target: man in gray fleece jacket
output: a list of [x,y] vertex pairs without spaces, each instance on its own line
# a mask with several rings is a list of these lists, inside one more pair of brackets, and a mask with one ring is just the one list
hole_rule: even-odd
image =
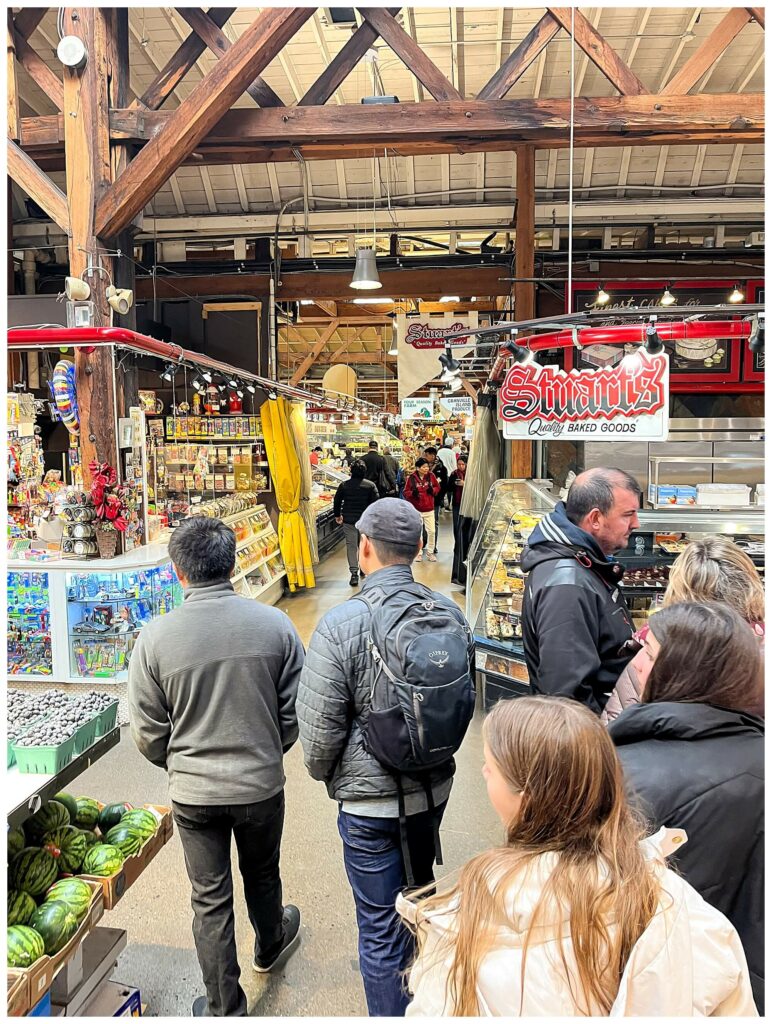
[[254,969],[264,974],[286,959],[299,940],[300,912],[292,905],[283,906],[279,859],[284,813],[283,755],[299,737],[295,703],[305,651],[293,625],[284,613],[236,594],[230,581],[235,565],[236,539],[232,530],[217,519],[196,516],[176,527],[169,545],[169,554],[186,595],[182,607],[145,625],[139,636],[129,666],[129,704],[131,733],[142,755],[168,772],[170,793],[192,889],[194,939],[207,993],[193,1003],[193,1016],[247,1016],[247,1001],[240,984],[234,930],[231,835],[235,838],[250,920],[256,934]]

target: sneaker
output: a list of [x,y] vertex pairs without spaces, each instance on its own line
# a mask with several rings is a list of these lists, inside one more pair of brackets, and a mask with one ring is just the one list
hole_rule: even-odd
[[433,562],[437,562],[437,558],[435,554],[431,552],[428,556],[428,561]]
[[416,562],[421,562],[423,561],[423,557],[422,553],[419,553],[414,560]]
[[192,1005],[192,1016],[194,1017],[209,1016],[208,1011],[207,996],[200,996],[195,999]]
[[352,572],[350,576],[350,585],[354,587],[359,586],[359,574],[356,572]]
[[252,968],[259,973],[268,973],[279,965],[283,965],[300,942],[300,934],[299,934],[301,919],[300,911],[296,906],[287,904],[284,909],[283,920],[284,938],[281,947],[270,959],[264,959],[256,955]]

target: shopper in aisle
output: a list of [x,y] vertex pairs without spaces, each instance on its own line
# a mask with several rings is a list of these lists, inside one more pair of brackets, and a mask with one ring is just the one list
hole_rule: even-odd
[[384,447],[383,456],[386,476],[391,488],[385,496],[398,497],[398,479],[400,467],[389,446]]
[[333,508],[336,522],[343,527],[346,543],[347,555],[350,574],[350,586],[358,586],[360,577],[365,574],[361,571],[358,560],[359,536],[356,524],[368,506],[378,499],[378,492],[374,483],[366,478],[366,466],[363,460],[354,460],[351,465],[351,474],[350,479],[342,482],[336,490]]
[[[663,608],[675,603],[715,601],[733,607],[749,625],[762,648],[764,644],[765,593],[759,574],[750,557],[728,538],[721,536],[709,536],[691,542],[675,561],[671,569],[667,588],[663,598]],[[627,707],[640,702],[643,685],[639,672],[639,663],[646,660],[646,652],[639,652],[623,671],[602,715],[603,722],[612,721]],[[635,634],[636,643],[643,645],[648,631],[648,624]]]
[[[756,1016],[742,944],[730,923],[666,865],[665,857],[684,836],[663,832],[644,841],[645,829],[626,801],[619,764],[605,728],[587,708],[564,698],[527,697],[498,703],[483,724],[484,769],[489,798],[506,829],[506,844],[477,855],[462,869],[457,883],[416,905],[398,902],[406,918],[417,925],[419,954],[408,979],[414,997],[407,1016],[515,1017],[628,1016]],[[709,861],[711,848],[695,843],[695,856]]]
[[366,468],[366,478],[375,484],[380,497],[385,497],[389,490],[389,485],[385,470],[385,463],[383,457],[378,451],[378,443],[375,441],[369,441],[368,452],[363,458]]
[[[457,458],[447,438],[437,452],[437,459],[444,467],[449,478],[456,471],[457,465]],[[448,485],[442,500],[447,499],[447,507],[452,510],[452,493]]]
[[[474,658],[470,635],[460,609],[448,598],[415,583],[410,566],[420,548],[422,520],[410,503],[388,498],[371,504],[357,525],[360,532],[360,561],[367,575],[361,595],[326,613],[311,638],[298,696],[298,718],[306,765],[312,777],[325,782],[330,796],[339,803],[338,827],[343,841],[344,862],[355,900],[359,935],[359,960],[370,1016],[403,1016],[408,1000],[401,976],[413,956],[412,936],[402,927],[395,909],[395,897],[408,884],[409,872],[403,855],[402,828],[408,848],[414,883],[420,886],[431,881],[439,826],[450,792],[455,766],[451,755],[457,744],[448,746],[448,758],[422,774],[426,784],[414,776],[398,776],[375,757],[365,739],[374,740],[371,707],[377,682],[384,686],[384,673],[377,671],[370,644],[378,639],[376,618],[382,628],[391,620],[395,601],[403,622],[410,621],[401,602],[432,602],[432,620],[444,641],[444,662],[431,670],[439,682],[448,670],[460,671],[454,653],[461,645],[469,686],[469,718],[474,703],[471,667]],[[379,656],[401,675],[403,669],[388,659],[393,647],[378,644]],[[445,714],[428,697],[426,707],[433,708],[429,732]],[[447,696],[456,718],[460,715],[460,702]],[[396,719],[391,717],[395,745],[400,737]],[[427,632],[431,652],[438,642]],[[400,803],[405,809],[400,821]]]
[[437,448],[430,446],[425,449],[425,457],[428,461],[430,470],[439,483],[439,490],[435,497],[435,539],[433,553],[437,555],[437,544],[439,539],[440,511],[443,506],[448,484],[448,472],[445,466],[437,457]]
[[690,841],[677,858],[677,866],[684,878],[731,921],[743,941],[758,1011],[764,1013],[764,720],[758,715],[763,693],[763,659],[757,640],[737,613],[727,605],[694,602],[671,605],[653,615],[639,667],[644,687],[642,703],[628,708],[609,726],[630,790],[653,827],[683,827]]
[[565,504],[561,501],[532,531],[520,565],[527,574],[522,615],[524,649],[531,687],[538,693],[571,696],[600,714],[620,674],[634,654],[632,620],[619,585],[624,569],[612,556],[627,545],[630,534],[639,527],[638,512],[641,491],[636,480],[621,469],[599,468],[580,473],[570,488]]
[[235,838],[250,920],[256,934],[253,969],[264,974],[283,962],[299,941],[300,913],[294,905],[283,906],[279,859],[284,816],[284,756],[299,736],[295,704],[304,651],[294,626],[283,612],[236,594],[229,580],[235,568],[236,537],[220,520],[201,516],[183,521],[172,533],[168,551],[185,594],[182,606],[147,624],[139,634],[129,666],[129,708],[131,733],[142,755],[168,772],[170,796],[192,888],[193,932],[207,994],[194,1000],[193,1016],[246,1016],[249,1010],[240,979],[234,931],[231,837]]
[[450,475],[448,483],[448,492],[450,497],[453,516],[453,531],[454,541],[457,536],[460,516],[460,509],[464,486],[467,462],[463,457],[459,456],[457,460],[457,467]]
[[[429,561],[436,561],[436,523],[435,500],[440,490],[440,485],[437,479],[430,470],[429,462],[423,458],[416,460],[416,469],[407,479],[404,490],[404,499],[418,511],[423,522],[423,526],[426,536],[425,546],[427,551],[427,557]],[[415,559],[418,563],[423,560],[423,552],[419,551]]]
[[316,446],[311,452],[309,458],[312,466],[318,466],[322,457],[323,453],[323,448],[320,446]]

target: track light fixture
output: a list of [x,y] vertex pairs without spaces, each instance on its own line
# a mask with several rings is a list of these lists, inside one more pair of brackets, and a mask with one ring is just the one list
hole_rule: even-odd
[[517,332],[513,331],[513,337],[504,343],[503,347],[510,352],[516,362],[522,365],[526,365],[534,360],[534,354],[530,349],[517,343],[514,336]]
[[656,355],[664,351],[664,347],[663,343],[656,330],[656,317],[651,317],[649,323],[646,328],[644,346],[648,355]]
[[249,393],[253,395],[255,394],[257,389],[253,382],[244,382],[244,386]]
[[670,290],[672,282],[669,281],[660,300],[660,305],[665,306],[669,306],[676,303],[676,297]]
[[176,375],[178,367],[176,365],[169,363],[164,369],[160,375],[160,379],[164,382],[172,382]]
[[749,348],[752,354],[756,354],[763,353],[765,349],[765,312],[759,312],[752,318],[751,325],[751,332],[749,338]]
[[450,348],[446,348],[445,352],[439,356],[439,361],[443,371],[440,380],[444,383],[451,381],[461,373],[461,365],[459,361],[454,358]]
[[205,392],[206,388],[205,383],[197,376],[192,379],[192,386],[195,391],[199,393]]
[[213,375],[212,371],[208,369],[201,370],[201,375],[206,383],[211,384],[213,380]]
[[268,392],[268,396],[269,400],[274,401],[278,400],[278,395],[276,391],[274,389],[270,389]]
[[611,296],[607,292],[603,283],[601,283],[596,297],[595,304],[600,306],[608,304],[610,300]]
[[728,297],[728,303],[742,303],[745,298],[744,290],[741,287],[739,283],[736,283],[732,291]]

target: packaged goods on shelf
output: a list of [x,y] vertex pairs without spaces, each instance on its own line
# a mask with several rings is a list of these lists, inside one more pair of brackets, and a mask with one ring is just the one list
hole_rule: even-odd
[[706,507],[744,507],[750,505],[751,487],[741,484],[719,483],[697,484],[696,505]]
[[698,494],[696,487],[692,486],[667,484],[658,486],[655,491],[654,484],[649,487],[649,499],[652,504],[663,505],[696,505]]

